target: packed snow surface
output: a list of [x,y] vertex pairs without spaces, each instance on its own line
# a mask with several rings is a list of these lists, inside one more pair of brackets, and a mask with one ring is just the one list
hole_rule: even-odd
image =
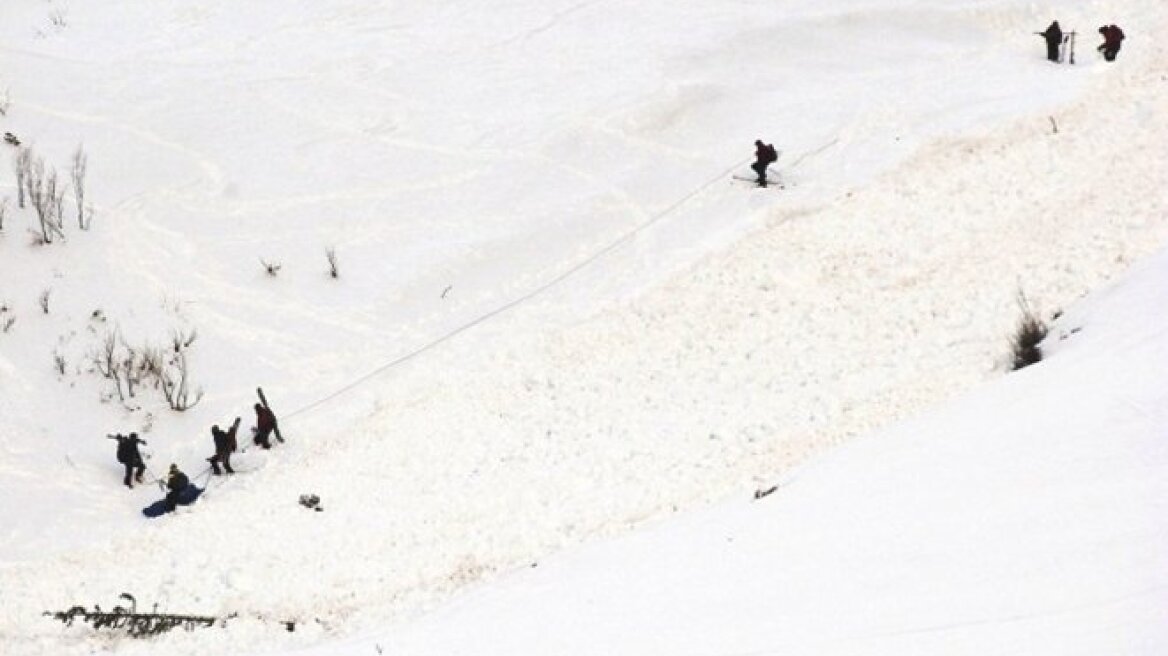
[[[417,2],[164,0],[110,3],[5,0],[0,25],[0,124],[69,181],[69,159],[79,146],[87,153],[92,229],[77,229],[72,191],[65,195],[66,239],[35,245],[36,213],[18,206],[15,167],[0,171],[0,526],[0,650],[5,654],[198,654],[396,648],[405,653],[768,653],[954,653],[952,645],[1017,645],[1012,653],[1160,653],[1168,642],[1153,615],[1165,602],[1163,454],[1164,257],[1149,261],[1130,285],[1081,311],[1075,301],[1161,248],[1168,233],[1168,99],[1168,9],[1158,0],[1067,1],[1056,8],[1018,0],[760,2]],[[92,363],[109,338],[120,348],[163,347],[182,337],[199,403],[178,414],[151,388],[122,401]],[[122,591],[159,610],[234,618],[221,628],[137,640],[45,619],[43,611],[116,604]],[[160,495],[152,484],[125,490],[108,433],[132,431],[146,438],[151,478],[175,462],[209,489],[194,507],[152,522],[138,512]],[[857,439],[1003,375],[1021,290],[1043,317],[1065,307],[1049,362],[986,387],[954,407]],[[233,478],[204,477],[212,424],[251,423],[256,386],[264,387],[289,441],[266,453],[246,444]],[[1037,32],[1055,18],[1078,33],[1076,65],[1047,63]],[[755,138],[783,151],[767,190],[744,182]],[[1129,34],[1116,63],[1095,54],[1095,27],[1113,21]],[[608,618],[550,635],[545,629],[588,614],[587,604]],[[321,496],[323,513],[296,504],[305,492]],[[781,481],[779,490],[755,504],[740,500]]]

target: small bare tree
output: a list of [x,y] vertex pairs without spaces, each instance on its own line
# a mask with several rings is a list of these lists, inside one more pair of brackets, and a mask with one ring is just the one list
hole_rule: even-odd
[[11,103],[10,90],[6,87],[0,94],[0,116],[6,116],[10,108]]
[[65,357],[61,353],[54,351],[53,355],[54,361],[54,367],[58,374],[63,376],[66,372],[67,365]]
[[36,156],[32,161],[27,178],[27,190],[29,198],[37,215],[41,231],[41,238],[44,244],[52,243],[54,235],[64,236],[60,227],[60,221],[57,216],[61,201],[60,197],[64,190],[58,191],[58,177],[55,169],[50,169],[46,172],[44,159]]
[[266,272],[270,276],[275,277],[282,266],[279,262],[270,262],[265,260],[261,258],[260,261]]
[[194,394],[193,399],[188,380],[188,365],[185,353],[180,351],[167,361],[167,365],[160,374],[159,381],[162,392],[172,410],[181,412],[197,405],[203,396],[203,390],[199,389]]
[[64,200],[68,187],[59,183],[56,169],[52,169],[50,176],[52,184],[49,189],[52,206],[52,213],[54,225],[59,235],[64,236]]
[[52,290],[50,288],[46,288],[39,294],[38,301],[40,306],[44,314],[49,314],[49,302]]
[[173,352],[178,353],[185,349],[190,347],[197,339],[197,332],[193,327],[189,331],[181,329],[173,329],[171,335],[171,344]]
[[339,278],[339,274],[336,251],[335,248],[330,246],[325,251],[326,258],[329,266],[329,275],[335,279]]
[[163,369],[163,353],[160,347],[145,346],[141,349],[141,353],[138,362],[138,375],[142,380],[153,379],[158,380]]
[[85,214],[85,181],[87,170],[87,154],[83,151],[83,146],[79,145],[73,155],[71,171],[70,171],[77,213],[78,225],[81,230],[89,229]]
[[3,231],[4,224],[7,214],[9,199],[10,198],[6,197],[0,202],[0,231]]
[[17,152],[14,158],[14,168],[16,176],[18,195],[18,208],[23,210],[26,206],[26,191],[32,166],[32,153],[30,148],[18,148]]
[[98,372],[104,377],[112,381],[119,399],[124,402],[126,397],[122,390],[122,370],[123,362],[117,353],[117,332],[108,332],[99,349],[93,356],[93,361]]

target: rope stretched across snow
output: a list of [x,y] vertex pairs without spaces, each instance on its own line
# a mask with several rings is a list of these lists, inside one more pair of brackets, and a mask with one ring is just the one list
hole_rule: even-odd
[[[654,214],[601,249],[538,287],[418,347],[413,350],[374,369],[326,396],[282,416],[285,421],[290,418],[309,411],[350,391],[386,371],[410,360],[448,341],[462,333],[539,295],[577,273],[630,240],[708,188],[732,175],[735,170],[750,162],[751,157],[736,163],[705,182],[667,207]],[[789,170],[797,166],[809,157],[817,155],[838,142],[837,137],[817,149],[806,152],[785,168]]]

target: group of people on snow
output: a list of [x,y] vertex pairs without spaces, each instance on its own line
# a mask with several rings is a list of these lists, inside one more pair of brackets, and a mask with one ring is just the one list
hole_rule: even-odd
[[[1098,46],[1097,51],[1102,53],[1106,61],[1114,61],[1121,47],[1122,42],[1125,38],[1123,31],[1115,24],[1098,27],[1098,31],[1104,40],[1102,44]],[[1047,59],[1053,62],[1061,62],[1060,51],[1066,37],[1057,20],[1054,20],[1045,31],[1036,33],[1044,38],[1047,48]]]
[[[777,161],[778,155],[773,145],[765,143],[761,140],[755,140],[755,161],[751,166],[757,175],[757,184],[761,187],[767,187],[767,166]],[[1097,48],[1107,62],[1114,61],[1125,38],[1124,32],[1114,23],[1097,28],[1104,41]],[[1061,50],[1068,34],[1063,32],[1057,19],[1049,25],[1045,31],[1035,33],[1044,38],[1047,48],[1047,59],[1053,62],[1062,61]]]
[[[132,431],[127,435],[118,434],[107,436],[117,442],[116,459],[125,469],[123,484],[132,489],[134,482],[142,483],[147,468],[138,446],[148,444]],[[223,430],[217,424],[210,427],[215,454],[208,458],[212,475],[235,474],[231,464],[231,455],[238,450],[236,434],[241,421],[241,417],[236,417],[228,430]],[[269,407],[257,402],[253,407],[256,414],[256,425],[253,431],[253,442],[262,449],[271,449],[271,436],[277,429],[277,419]],[[167,489],[165,504],[168,511],[174,510],[184,491],[191,483],[190,478],[175,465],[171,464],[165,476],[157,481]]]

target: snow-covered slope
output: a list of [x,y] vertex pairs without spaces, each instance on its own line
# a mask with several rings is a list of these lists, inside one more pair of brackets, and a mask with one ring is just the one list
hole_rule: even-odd
[[[17,320],[0,338],[0,640],[4,653],[139,652],[201,653],[289,648],[406,619],[463,589],[585,540],[622,533],[648,519],[764,486],[810,456],[999,375],[1019,286],[1046,312],[1066,305],[1162,245],[1168,231],[1165,162],[1168,55],[1152,36],[1168,27],[1162,2],[1067,2],[1057,18],[1086,34],[1102,21],[1121,22],[1130,35],[1117,63],[1102,63],[1083,34],[1077,67],[1048,65],[1035,32],[1053,17],[1027,2],[842,1],[779,9],[766,2],[665,3],[455,2],[132,2],[100,7],[85,2],[6,0],[0,27],[0,99],[11,98],[1,125],[63,172],[79,143],[89,155],[94,228],[45,247],[28,246],[31,212],[15,209],[12,171],[0,175],[9,210],[0,239],[0,299]],[[282,450],[236,457],[244,476],[214,482],[196,510],[149,524],[138,513],[158,492],[122,489],[107,432],[138,430],[148,439],[153,473],[175,461],[197,476],[211,450],[208,427],[248,413],[256,384],[268,390],[290,439]],[[89,362],[109,334],[132,346],[167,344],[173,332],[198,335],[189,353],[194,381],[208,393],[191,411],[174,414],[149,390],[120,405]],[[170,610],[239,616],[223,630],[168,635],[156,643],[110,640],[40,618],[41,611],[115,601],[121,591]],[[735,183],[758,137],[777,143],[784,191],[760,191]],[[320,493],[327,511],[313,514],[295,504],[302,492]],[[327,247],[338,251],[341,278],[326,275]],[[260,259],[283,265],[277,277],[264,275]],[[36,300],[50,289],[50,313]],[[299,622],[291,635],[275,619]]]
[[1140,265],[1119,285],[1076,305],[1055,324],[1045,345],[1047,359],[953,404],[848,444],[787,476],[773,493],[755,501],[747,493],[717,506],[536,564],[397,631],[304,653],[319,656],[361,653],[446,656],[500,654],[818,654],[829,655],[1160,654],[1168,643],[1168,480],[1163,474],[1168,465],[1168,252]]

